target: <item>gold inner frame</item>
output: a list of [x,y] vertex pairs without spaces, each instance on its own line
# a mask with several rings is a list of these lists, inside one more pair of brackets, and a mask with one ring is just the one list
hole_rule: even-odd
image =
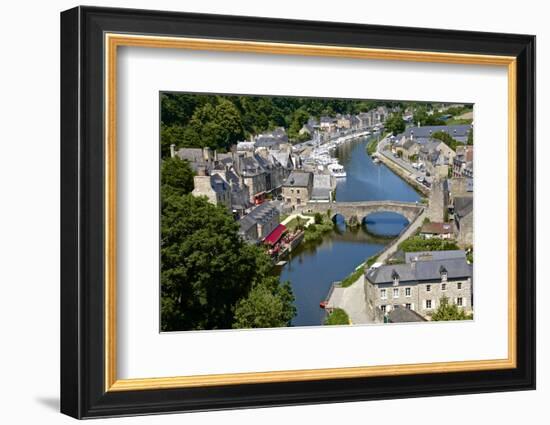
[[[486,55],[362,48],[319,45],[294,44],[149,36],[106,33],[105,41],[105,209],[105,391],[124,391],[226,385],[364,377],[491,370],[515,368],[517,363],[516,342],[516,287],[517,283],[516,266],[517,241],[516,216],[516,83],[516,57]],[[118,379],[116,369],[117,356],[116,291],[116,236],[117,232],[116,225],[116,163],[117,49],[121,46],[238,52],[251,53],[316,56],[399,61],[502,66],[507,68],[508,76],[508,297],[508,355],[505,359],[352,367],[260,372],[129,379]]]

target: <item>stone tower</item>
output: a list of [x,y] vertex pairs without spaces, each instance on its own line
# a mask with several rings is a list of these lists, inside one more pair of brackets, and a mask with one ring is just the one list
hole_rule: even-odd
[[429,204],[427,214],[428,217],[431,222],[444,222],[448,216],[447,212],[449,197],[449,193],[447,179],[436,178],[432,184],[429,200]]

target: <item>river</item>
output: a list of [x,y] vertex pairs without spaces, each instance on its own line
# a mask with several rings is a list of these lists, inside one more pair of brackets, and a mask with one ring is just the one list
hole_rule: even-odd
[[[389,241],[388,236],[398,235],[408,223],[404,217],[393,213],[376,213],[366,217],[361,227],[353,230],[348,230],[342,220],[337,217],[335,225],[335,231],[323,238],[322,242],[314,245],[304,243],[288,258],[288,262],[278,270],[281,281],[291,281],[297,313],[292,322],[292,326],[309,326],[322,324],[325,314],[318,304],[325,299],[332,283],[343,279],[361,263],[382,249]],[[338,181],[336,189],[336,201],[393,200],[412,202],[419,201],[420,197],[417,192],[383,164],[375,164],[366,152],[367,138],[340,145],[334,153],[347,172],[347,177]]]

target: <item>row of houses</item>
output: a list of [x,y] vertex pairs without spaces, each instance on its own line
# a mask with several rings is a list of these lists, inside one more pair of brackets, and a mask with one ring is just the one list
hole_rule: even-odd
[[300,130],[298,134],[306,134],[313,136],[317,130],[324,133],[333,133],[342,130],[357,130],[381,124],[385,121],[389,113],[388,109],[384,106],[380,106],[367,112],[362,112],[356,115],[350,114],[338,114],[334,117],[330,116],[321,116],[318,121],[315,117],[310,117]]
[[207,148],[184,148],[176,150],[172,145],[172,156],[188,161],[191,167],[195,171],[193,196],[206,196],[212,203],[224,205],[237,216],[243,215],[247,209],[262,202],[268,194],[277,194],[291,171],[301,167],[300,157],[292,152],[290,148],[274,149],[261,148],[253,151],[235,151],[227,153],[218,153]]
[[[408,127],[405,131],[394,138],[394,142],[392,146],[392,151],[400,156],[405,160],[415,163],[422,163],[429,175],[445,177],[449,175],[451,170],[452,174],[456,177],[466,176],[473,177],[473,146],[467,146],[468,136],[473,127],[470,125],[450,125],[448,126],[436,126]],[[436,133],[446,133],[459,143],[463,144],[456,152],[444,142],[437,138],[432,137]]]

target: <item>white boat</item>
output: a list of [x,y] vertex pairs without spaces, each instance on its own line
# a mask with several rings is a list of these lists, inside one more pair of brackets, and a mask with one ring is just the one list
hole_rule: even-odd
[[333,176],[337,178],[345,178],[347,175],[346,171],[345,171],[343,166],[339,164],[331,164],[326,167],[330,170],[332,176]]
[[380,163],[380,159],[378,157],[374,156],[371,158],[373,159],[373,163],[377,164]]

